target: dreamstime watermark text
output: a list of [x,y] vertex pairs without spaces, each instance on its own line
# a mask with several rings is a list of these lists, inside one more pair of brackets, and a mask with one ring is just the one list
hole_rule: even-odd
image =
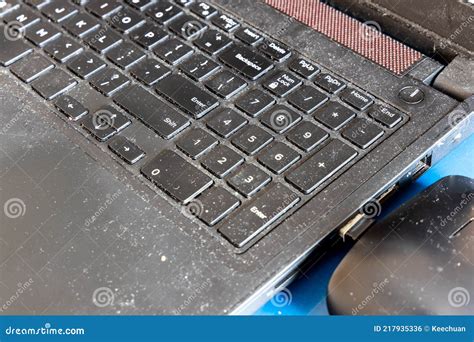
[[106,201],[100,206],[98,208],[94,214],[86,219],[83,226],[87,227],[91,226],[110,206],[111,205],[119,198],[123,191],[119,190],[118,191],[107,197]]
[[383,293],[385,290],[385,286],[390,282],[387,278],[382,281],[382,282],[378,283],[374,283],[371,291],[357,306],[352,308],[352,315],[356,315],[368,305],[379,293]]
[[0,313],[4,312],[16,302],[21,296],[34,282],[32,278],[29,278],[26,282],[22,283],[21,282],[17,284],[17,288],[14,294],[4,302],[2,306],[0,306]]
[[458,213],[462,212],[465,207],[474,199],[474,193],[471,192],[466,194],[461,195],[462,199],[456,207],[445,217],[441,220],[440,224],[443,228],[449,221],[451,222]]
[[53,328],[50,323],[46,323],[43,327],[36,328],[26,327],[14,327],[10,326],[5,329],[5,334],[9,336],[14,335],[43,335],[41,336],[48,335],[85,335],[85,328]]

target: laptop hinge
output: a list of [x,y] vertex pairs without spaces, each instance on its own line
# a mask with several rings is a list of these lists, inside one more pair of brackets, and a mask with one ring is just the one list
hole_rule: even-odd
[[474,60],[469,59],[459,56],[457,56],[448,66],[444,68],[434,81],[433,87],[452,97],[462,101],[466,99],[474,94]]

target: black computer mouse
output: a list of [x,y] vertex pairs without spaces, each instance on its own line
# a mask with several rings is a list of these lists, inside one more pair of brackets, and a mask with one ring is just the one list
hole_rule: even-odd
[[349,315],[474,315],[474,283],[474,180],[465,177],[453,176],[444,178],[421,193],[369,229],[354,246],[336,269],[330,281],[328,291],[328,307],[331,314]]

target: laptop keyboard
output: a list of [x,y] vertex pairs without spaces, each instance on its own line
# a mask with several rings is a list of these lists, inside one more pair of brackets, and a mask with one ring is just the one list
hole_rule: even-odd
[[[188,0],[167,1],[141,0],[114,1],[110,0],[84,1],[0,0],[0,19],[4,22],[0,33],[0,63],[44,98],[51,101],[60,112],[100,142],[108,145],[109,149],[128,165],[135,165],[145,177],[174,200],[188,208],[183,214],[194,216],[217,231],[236,247],[245,247],[310,199],[338,173],[345,171],[350,163],[363,156],[396,130],[407,120],[406,116],[295,51],[208,3]],[[147,155],[138,144],[120,135],[138,120],[174,146],[154,155]],[[92,88],[109,98],[111,103],[91,113],[85,104],[66,93],[80,82],[88,82]]]

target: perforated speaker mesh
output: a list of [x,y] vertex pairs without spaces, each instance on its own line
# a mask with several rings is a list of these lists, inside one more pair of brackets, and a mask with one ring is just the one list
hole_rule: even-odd
[[380,29],[375,22],[362,23],[339,11],[317,0],[265,0],[269,5],[305,24],[335,41],[359,54],[398,75],[401,75],[423,57],[422,54],[380,32]]

